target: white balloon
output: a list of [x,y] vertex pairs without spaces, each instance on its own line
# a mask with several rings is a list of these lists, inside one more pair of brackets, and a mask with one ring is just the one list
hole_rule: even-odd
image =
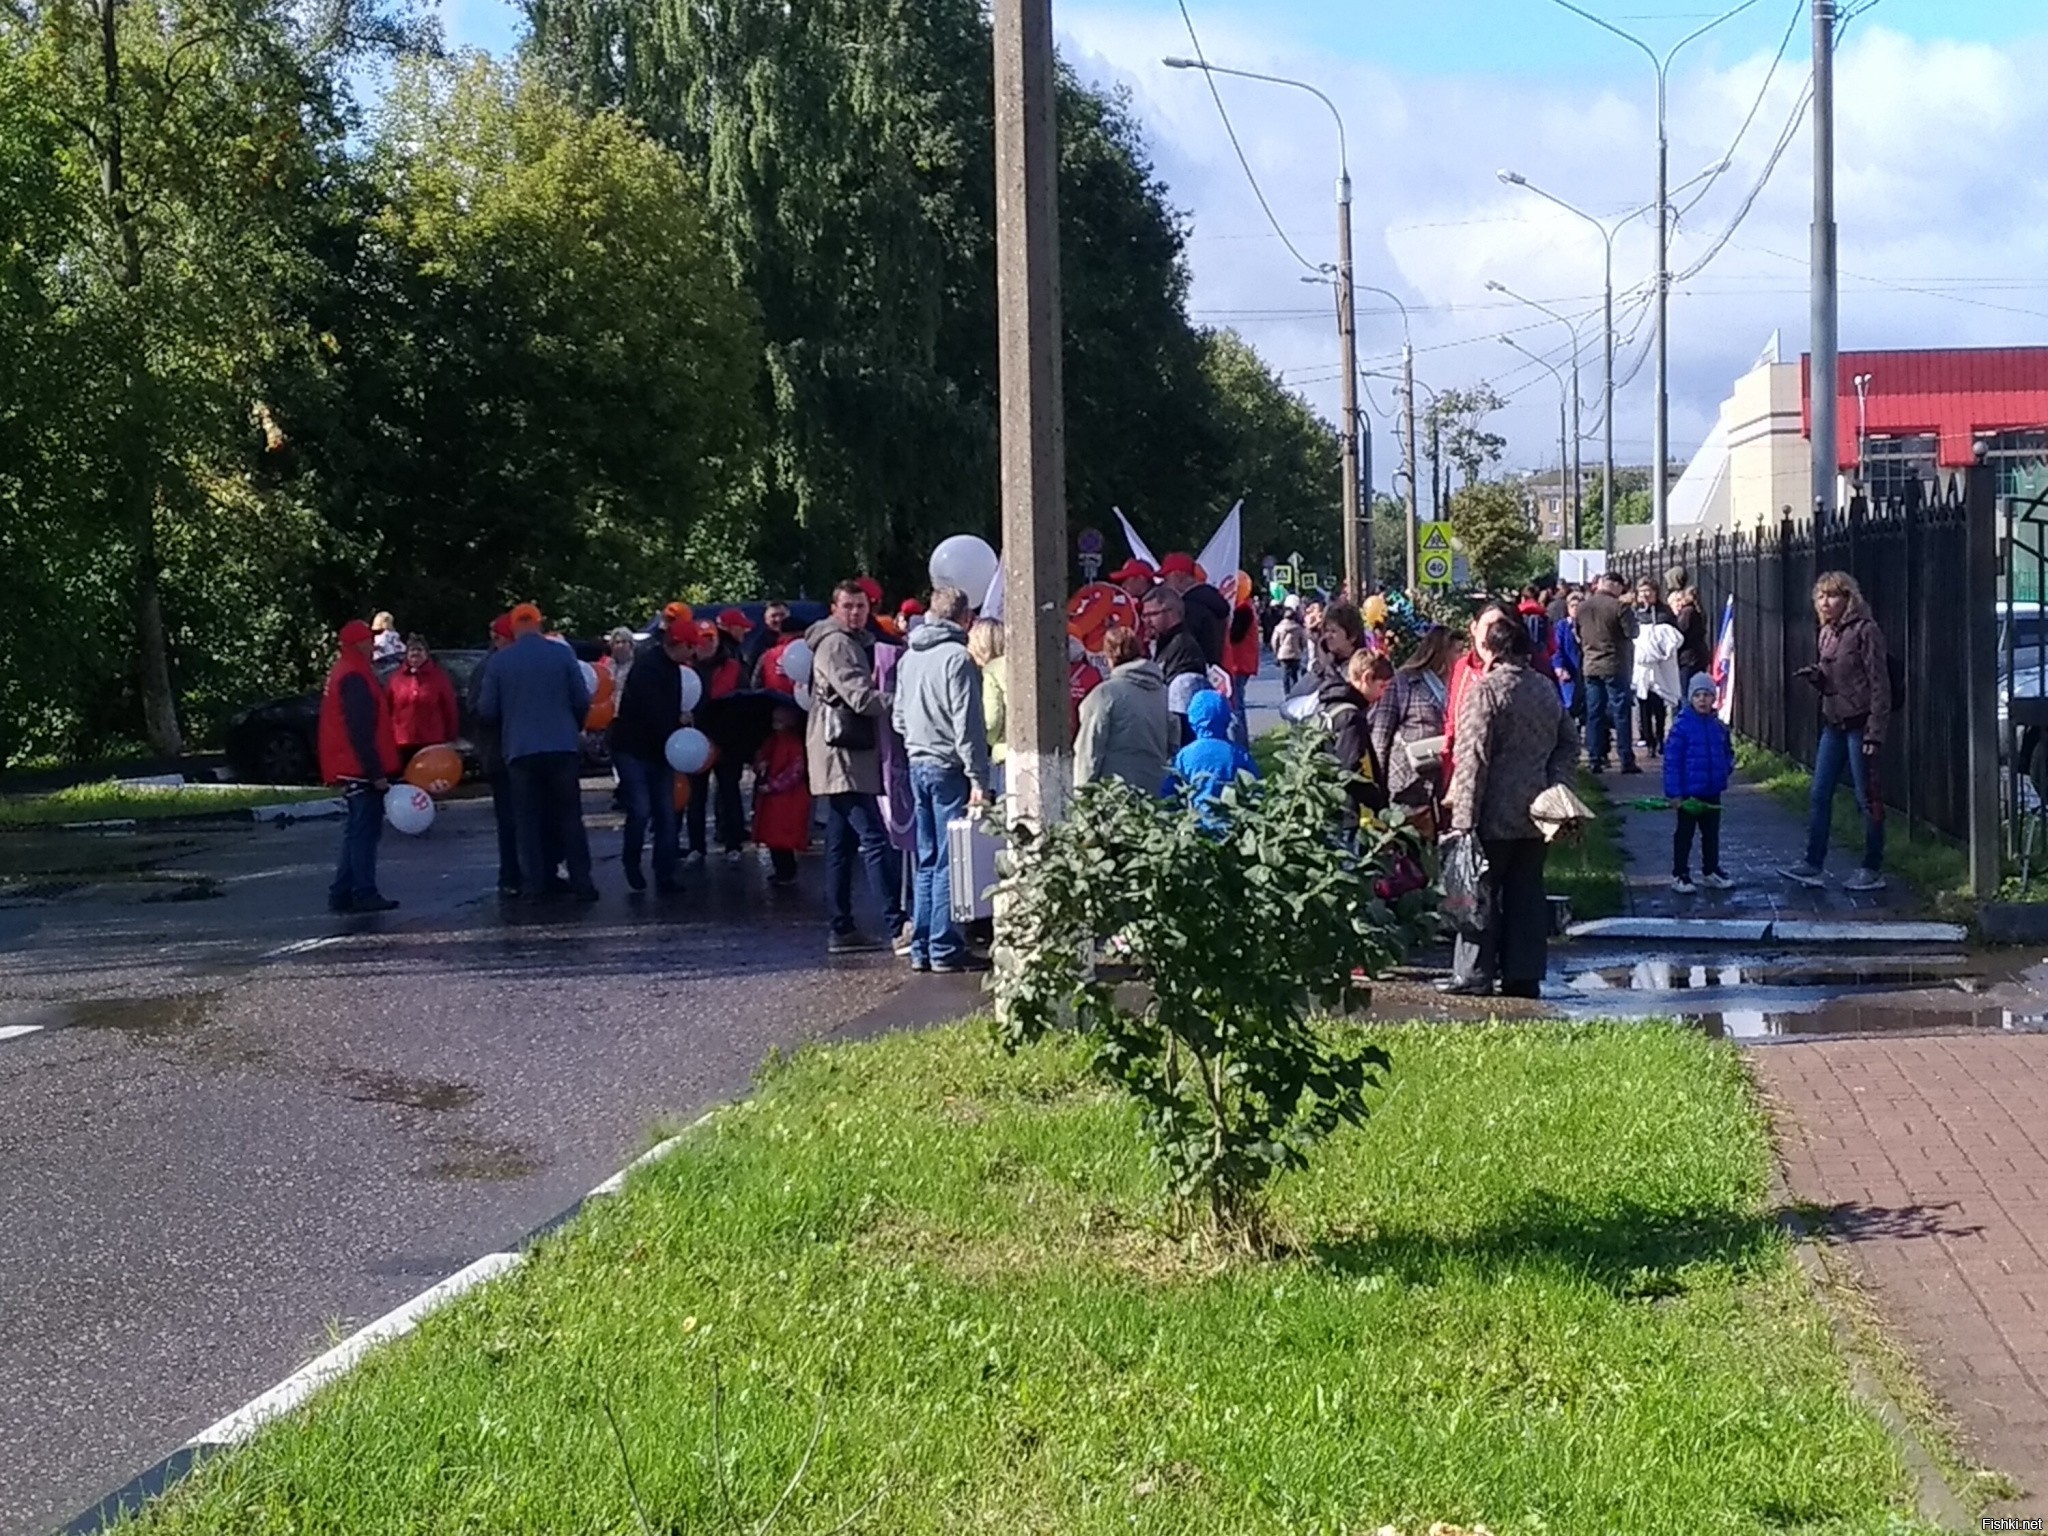
[[396,832],[415,837],[427,830],[435,819],[435,804],[429,793],[410,784],[393,784],[385,795],[384,807],[386,818]]
[[805,640],[800,639],[793,642],[783,653],[780,664],[783,672],[793,684],[800,686],[808,685],[812,679],[814,657],[811,649]]
[[701,678],[694,668],[685,666],[679,672],[680,711],[686,713],[694,711],[702,699],[703,687]]
[[683,727],[670,735],[665,746],[665,756],[669,766],[677,772],[688,775],[702,771],[709,763],[712,749],[708,737],[694,727]]
[[596,669],[591,663],[578,660],[578,665],[583,678],[588,697],[594,700],[597,694],[598,676]]
[[984,540],[977,536],[964,534],[947,537],[935,548],[930,558],[928,570],[934,587],[949,586],[958,588],[967,594],[970,604],[978,606],[982,604],[997,572],[999,561],[996,551]]
[[793,696],[796,704],[801,710],[808,714],[813,707],[813,691],[808,683],[798,683],[795,687]]

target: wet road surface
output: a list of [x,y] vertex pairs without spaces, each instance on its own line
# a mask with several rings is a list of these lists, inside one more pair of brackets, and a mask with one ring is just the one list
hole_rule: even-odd
[[358,1326],[486,1252],[513,1245],[675,1124],[744,1090],[769,1047],[957,1017],[976,1007],[975,979],[914,977],[888,954],[827,961],[817,858],[793,892],[770,892],[756,860],[690,869],[680,899],[626,896],[614,837],[592,817],[602,903],[515,919],[490,895],[496,859],[486,804],[453,804],[425,840],[385,839],[385,889],[405,905],[383,918],[333,919],[322,910],[337,825],[3,843],[0,893],[0,1331],[0,1534],[47,1532]]

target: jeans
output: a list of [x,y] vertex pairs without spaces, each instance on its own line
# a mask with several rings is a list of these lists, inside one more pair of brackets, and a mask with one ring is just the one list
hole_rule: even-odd
[[1233,690],[1230,700],[1231,728],[1231,739],[1249,751],[1250,743],[1246,700],[1245,696],[1250,678],[1232,676]]
[[1588,759],[1596,767],[1605,766],[1610,732],[1617,741],[1620,764],[1626,769],[1636,766],[1629,720],[1630,689],[1627,679],[1590,676],[1585,679]]
[[520,860],[517,822],[509,772],[502,768],[487,776],[491,794],[498,849],[498,884],[501,890],[516,890],[520,884]]
[[1652,754],[1661,756],[1667,732],[1668,712],[1666,699],[1659,695],[1653,694],[1640,700],[1639,715],[1643,738]]
[[376,866],[377,852],[384,821],[383,796],[361,781],[350,783],[345,791],[346,816],[336,873],[329,892],[329,907],[339,909],[379,897]]
[[1722,814],[1721,802],[1717,799],[1701,802],[1708,808],[1697,814],[1680,807],[1677,811],[1674,835],[1673,874],[1681,877],[1688,876],[1692,846],[1697,827],[1702,840],[1702,872],[1709,875],[1722,873],[1719,848]]
[[579,894],[593,890],[590,853],[581,810],[578,754],[573,752],[530,754],[510,761],[509,768],[518,833],[523,894],[530,899],[541,896],[552,874],[554,857],[558,854],[567,861],[569,886]]
[[667,889],[676,884],[677,848],[674,773],[665,760],[618,754],[612,759],[625,805],[622,857],[628,870],[640,869],[644,846],[651,832],[653,843],[653,866],[656,888]]
[[947,832],[949,822],[966,815],[971,783],[959,765],[912,760],[909,765],[917,844],[911,960],[935,965],[956,963],[965,955],[966,941],[952,918],[952,883]]
[[1283,695],[1291,696],[1299,682],[1302,674],[1302,663],[1297,659],[1287,659],[1280,663],[1282,673]]
[[858,793],[837,793],[824,796],[827,814],[825,844],[828,895],[831,903],[831,931],[841,935],[855,932],[851,893],[856,858],[865,865],[870,882],[883,903],[892,939],[906,921],[900,898],[901,865],[890,844],[875,795]]
[[1872,871],[1881,870],[1884,850],[1884,813],[1876,756],[1865,756],[1863,729],[1823,724],[1815,762],[1806,862],[1815,869],[1823,867],[1831,831],[1833,800],[1846,766],[1859,808],[1864,814],[1866,827],[1863,866]]

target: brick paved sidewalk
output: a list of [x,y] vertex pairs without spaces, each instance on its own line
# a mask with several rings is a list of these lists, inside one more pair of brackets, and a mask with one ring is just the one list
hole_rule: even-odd
[[1749,1058],[1771,1106],[1793,1195],[1832,1211],[1828,1232],[1835,1251],[1848,1257],[1888,1321],[1969,1437],[1966,1453],[2021,1485],[2024,1495],[1990,1514],[2048,1517],[2048,1035],[1961,1035],[1780,1045],[1752,1049]]

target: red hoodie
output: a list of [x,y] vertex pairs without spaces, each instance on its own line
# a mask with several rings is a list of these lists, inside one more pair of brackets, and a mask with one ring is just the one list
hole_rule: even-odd
[[448,673],[430,656],[416,672],[403,664],[391,677],[388,685],[394,734],[401,751],[453,742],[459,732],[459,714],[454,687]]

